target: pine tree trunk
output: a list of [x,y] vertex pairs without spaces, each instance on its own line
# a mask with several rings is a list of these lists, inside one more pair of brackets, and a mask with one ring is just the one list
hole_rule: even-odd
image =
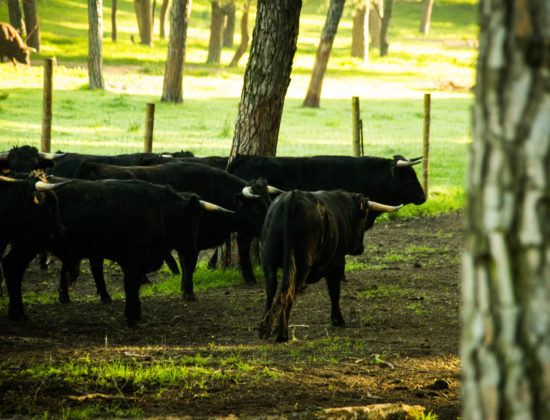
[[234,158],[238,154],[252,154],[268,156],[274,156],[276,152],[278,136],[285,97],[289,85],[293,59],[295,54],[299,27],[299,20],[302,4],[301,0],[258,0],[256,23],[254,30],[249,59],[245,73],[243,89],[237,118],[230,159]]
[[303,104],[304,107],[311,107],[318,108],[320,103],[320,99],[323,81],[331,51],[335,35],[336,35],[339,22],[342,15],[345,0],[331,0],[325,24],[321,36],[320,43],[318,47],[310,81],[306,95]]
[[236,7],[234,3],[230,3],[223,7],[224,20],[225,24],[223,30],[223,36],[222,34],[223,41],[222,43],[224,48],[233,48],[235,28],[236,14]]
[[224,15],[218,1],[212,1],[211,6],[212,11],[211,16],[210,35],[208,51],[207,63],[220,64],[223,38]]
[[435,0],[424,0],[423,3],[423,9],[420,26],[418,31],[426,36],[427,36],[429,32],[429,28],[431,19],[431,15],[433,6]]
[[191,11],[192,0],[173,0],[170,15],[170,33],[163,85],[163,94],[161,100],[164,102],[183,103],[183,73],[185,61],[187,28]]
[[23,5],[25,25],[27,33],[26,44],[31,47],[35,48],[39,52],[40,50],[40,45],[41,41],[39,24],[39,20],[35,0],[23,0]]
[[25,35],[25,26],[19,0],[8,0],[7,5],[8,3],[8,7],[9,19],[10,23],[20,34],[24,39]]
[[369,18],[369,0],[363,0],[357,3],[353,15],[352,37],[351,56],[356,57],[363,59],[364,61],[368,61],[368,50],[369,30],[368,26]]
[[117,22],[116,16],[117,12],[117,0],[112,0],[111,19],[111,23],[112,27],[111,36],[113,42],[117,42],[118,39]]
[[381,24],[383,16],[383,0],[369,0],[371,5],[371,11],[368,18],[369,20],[368,30],[370,35],[371,40],[371,44],[373,47],[380,48],[380,40]]
[[152,7],[151,0],[134,0],[134,4],[140,38],[140,44],[152,46],[153,42],[152,41],[153,28],[152,27],[153,20],[152,19]]
[[394,0],[385,0],[383,16],[381,24],[380,37],[380,55],[381,57],[389,55],[388,54],[389,45],[388,36],[389,25],[390,21],[393,7]]
[[88,57],[89,89],[104,89],[104,81],[102,73],[102,47],[103,25],[102,0],[88,0],[88,25],[89,23],[88,38],[89,46]]
[[473,138],[469,171],[466,239],[463,268],[462,397],[463,419],[550,419],[550,169],[550,90],[542,87],[550,86],[549,59],[550,32],[550,9],[546,0],[515,1],[499,0],[482,0],[480,10],[481,27],[474,110]]
[[170,1],[171,0],[163,0],[163,2],[161,8],[159,19],[159,35],[161,39],[166,39],[165,25],[167,12]]
[[246,51],[248,47],[249,38],[248,25],[248,21],[249,1],[245,0],[243,8],[243,14],[241,20],[241,40],[239,46],[236,51],[229,65],[231,67],[238,66],[239,61]]

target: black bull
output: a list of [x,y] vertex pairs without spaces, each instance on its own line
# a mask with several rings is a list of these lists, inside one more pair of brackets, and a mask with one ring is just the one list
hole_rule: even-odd
[[[299,157],[280,157],[238,156],[228,165],[228,171],[244,179],[250,179],[263,176],[269,184],[282,190],[289,190],[296,189],[308,191],[329,190],[341,189],[350,192],[361,193],[378,202],[391,205],[408,204],[412,203],[418,205],[424,203],[426,199],[425,195],[412,166],[420,163],[421,158],[408,160],[402,156],[397,155],[392,159],[373,157],[325,156]],[[372,227],[375,218],[382,213],[376,211],[370,211],[366,225],[366,229]]]
[[183,255],[193,255],[196,251],[196,232],[205,206],[196,195],[176,193],[171,187],[155,185],[146,182],[113,180],[97,181],[73,180],[72,182],[57,189],[56,194],[59,200],[59,209],[66,231],[62,237],[41,244],[25,243],[13,243],[10,251],[4,260],[4,271],[10,297],[9,316],[16,320],[24,316],[21,294],[21,283],[23,274],[29,262],[44,245],[66,265],[73,268],[82,258],[97,259],[111,259],[119,264],[124,274],[124,287],[126,296],[125,313],[128,325],[133,325],[142,318],[138,291],[145,273],[158,269],[162,264],[165,255],[174,249]]
[[[370,201],[361,194],[350,193],[339,190],[329,191],[307,192],[296,190],[280,195],[273,202],[268,211],[262,231],[262,248],[261,257],[266,287],[266,306],[264,319],[260,326],[260,337],[269,338],[275,320],[276,341],[288,341],[288,321],[291,308],[296,296],[296,291],[304,288],[305,284],[314,283],[325,277],[331,302],[331,321],[334,326],[343,326],[344,322],[339,305],[340,283],[345,277],[345,255],[360,255],[363,251],[363,236],[368,215],[372,211],[397,211],[402,206],[390,207]],[[277,286],[277,271],[282,267],[282,279],[281,286],[276,298]]]
[[[253,238],[258,237],[270,202],[269,193],[273,191],[263,179],[247,182],[222,170],[194,163],[172,163],[147,167],[122,167],[84,162],[76,173],[76,177],[86,179],[103,179],[107,178],[128,179],[142,179],[153,183],[169,185],[178,191],[189,191],[199,194],[203,199],[235,212],[234,214],[214,213],[206,214],[201,221],[197,238],[198,251],[222,245],[232,232],[237,232],[237,237],[240,266],[245,282],[255,283],[250,256],[250,245]],[[192,276],[197,261],[197,257],[184,259],[182,263],[182,288],[185,299],[194,299]]]

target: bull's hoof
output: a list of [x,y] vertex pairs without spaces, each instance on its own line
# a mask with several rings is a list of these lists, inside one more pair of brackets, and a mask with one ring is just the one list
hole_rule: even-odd
[[256,285],[257,283],[255,278],[245,278],[244,280],[244,284],[247,285]]
[[207,268],[210,270],[215,270],[217,267],[217,262],[212,262],[212,260],[210,260],[207,265]]
[[21,310],[10,310],[12,309],[8,310],[8,315],[12,321],[20,323],[22,323],[28,320],[28,318],[25,313]]
[[102,303],[105,304],[110,304],[112,303],[112,299],[109,294],[101,294],[100,297]]
[[186,301],[196,301],[198,300],[195,294],[193,293],[188,293],[184,292],[183,295],[183,299]]

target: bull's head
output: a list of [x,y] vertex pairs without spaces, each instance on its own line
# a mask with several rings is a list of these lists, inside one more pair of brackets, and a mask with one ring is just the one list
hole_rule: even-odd
[[65,154],[56,154],[40,152],[35,148],[30,146],[13,147],[9,152],[0,152],[0,168],[5,174],[11,171],[18,172],[29,172],[36,169],[43,169],[48,167],[52,167],[55,165],[54,161]]

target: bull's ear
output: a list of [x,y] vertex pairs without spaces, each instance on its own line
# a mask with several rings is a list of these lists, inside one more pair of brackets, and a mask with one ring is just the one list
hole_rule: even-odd
[[43,205],[46,200],[47,195],[43,192],[37,191],[33,194],[33,200],[36,205]]

